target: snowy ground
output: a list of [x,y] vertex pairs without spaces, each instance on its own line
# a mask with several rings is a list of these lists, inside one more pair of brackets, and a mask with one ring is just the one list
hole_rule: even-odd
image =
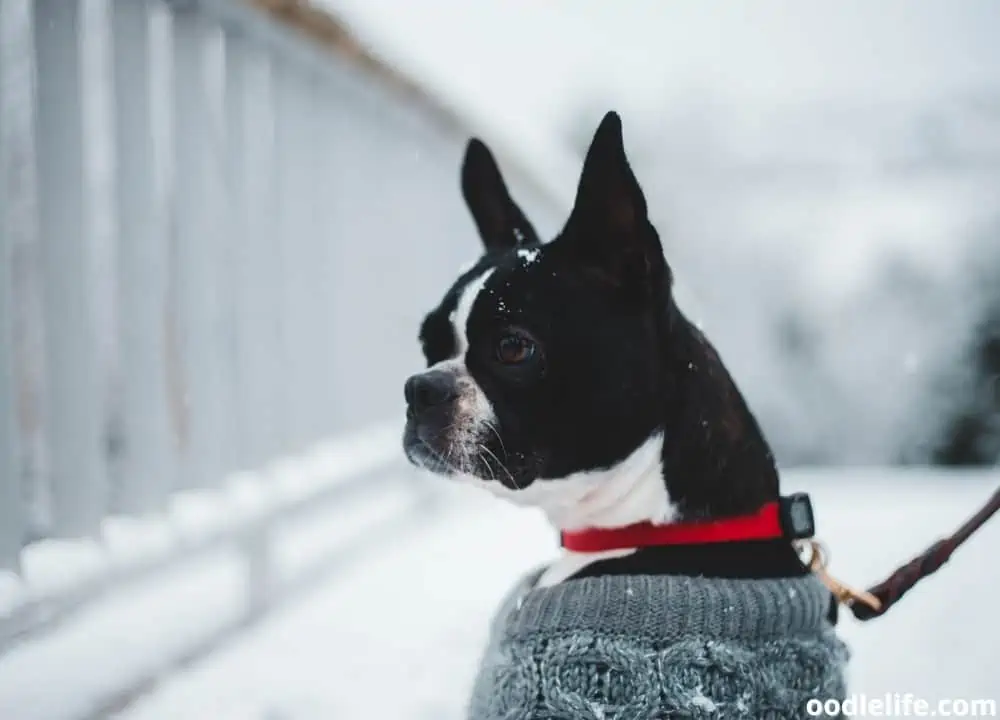
[[[555,536],[539,517],[468,490],[452,488],[438,511],[391,549],[356,557],[329,582],[190,669],[170,678],[114,720],[367,720],[371,718],[422,718],[440,720],[459,717],[489,617],[500,595],[522,571],[552,555]],[[1000,630],[995,611],[1000,575],[993,553],[1000,542],[1000,522],[984,530],[935,577],[921,586],[887,617],[865,625],[846,619],[841,626],[854,652],[852,675],[854,691],[870,694],[913,692],[924,699],[1000,697]],[[959,475],[930,471],[797,471],[786,476],[785,489],[809,489],[818,508],[821,538],[832,548],[834,573],[861,585],[873,581],[971,512],[1000,480],[1000,472]]]

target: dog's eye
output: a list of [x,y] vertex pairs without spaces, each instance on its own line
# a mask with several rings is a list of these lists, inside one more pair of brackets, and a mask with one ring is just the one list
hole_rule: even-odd
[[506,365],[515,365],[523,363],[532,358],[536,351],[536,345],[531,339],[519,334],[507,334],[500,338],[496,347],[496,357],[499,362]]

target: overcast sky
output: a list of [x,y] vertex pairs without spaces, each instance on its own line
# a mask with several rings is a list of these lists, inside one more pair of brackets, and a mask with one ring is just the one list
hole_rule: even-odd
[[622,111],[632,129],[701,99],[750,116],[804,102],[841,109],[845,100],[865,104],[872,100],[922,100],[986,89],[1000,94],[1000,0],[758,0],[726,3],[688,0],[321,0],[346,19],[360,37],[384,57],[426,84],[470,121],[502,153],[515,152],[560,188],[575,171],[576,158],[565,154],[568,130],[596,120],[610,106]]
[[945,88],[964,88],[1000,83],[1000,2],[991,0],[755,0],[751,3],[692,0],[609,2],[602,0],[420,0],[324,0],[355,23],[360,32],[394,58],[419,69],[447,75],[454,83],[509,98],[538,99],[572,91],[581,84],[616,87],[625,94],[656,93],[710,89],[777,101],[793,96],[907,96]]

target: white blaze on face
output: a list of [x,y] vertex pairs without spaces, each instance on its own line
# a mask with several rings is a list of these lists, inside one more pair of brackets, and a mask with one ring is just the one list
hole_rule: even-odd
[[457,355],[435,364],[432,368],[448,372],[455,376],[458,390],[458,398],[455,404],[455,416],[450,438],[453,462],[459,467],[471,466],[473,458],[479,453],[484,452],[480,438],[495,428],[496,416],[491,403],[469,372],[465,362],[465,355],[469,347],[467,327],[472,308],[493,270],[492,269],[469,282],[460,294],[458,302],[450,317],[455,338]]
[[467,335],[468,320],[474,303],[483,289],[487,281],[494,271],[490,269],[472,280],[464,287],[459,296],[455,309],[449,316],[456,342],[457,356],[464,363],[464,356],[469,346]]

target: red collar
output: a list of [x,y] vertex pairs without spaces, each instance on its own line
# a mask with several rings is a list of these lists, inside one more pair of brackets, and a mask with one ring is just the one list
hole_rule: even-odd
[[783,527],[781,505],[777,500],[764,505],[754,514],[716,520],[658,525],[646,522],[618,528],[593,528],[561,532],[561,544],[565,549],[577,552],[596,552],[654,546],[686,545],[756,540],[779,539],[788,536]]

